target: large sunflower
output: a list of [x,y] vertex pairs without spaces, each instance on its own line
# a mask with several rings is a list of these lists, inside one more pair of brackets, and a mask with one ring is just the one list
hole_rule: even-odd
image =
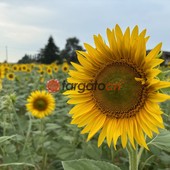
[[49,93],[45,91],[37,91],[39,90],[32,92],[30,96],[28,97],[27,101],[28,103],[26,105],[28,111],[32,113],[32,115],[38,118],[42,118],[52,113],[52,112],[55,108],[55,100],[53,96]]
[[159,93],[158,89],[169,87],[170,83],[168,82],[161,81],[155,77],[161,72],[156,66],[157,66],[164,61],[162,59],[156,58],[161,48],[161,43],[158,45],[146,55],[146,43],[149,37],[145,36],[147,30],[143,30],[140,34],[138,31],[138,26],[135,26],[131,34],[128,26],[124,34],[117,24],[113,30],[107,29],[107,34],[109,45],[107,45],[100,35],[94,36],[95,48],[94,48],[88,44],[84,44],[87,52],[77,51],[78,59],[81,65],[74,63],[72,63],[76,70],[70,70],[69,75],[68,82],[74,84],[74,89],[66,91],[65,94],[71,99],[67,100],[69,104],[75,104],[75,106],[71,109],[70,114],[72,114],[72,124],[76,124],[80,127],[84,127],[81,133],[89,133],[87,140],[90,140],[99,130],[98,146],[100,146],[106,137],[109,147],[113,141],[114,148],[116,146],[118,138],[120,137],[123,148],[125,149],[128,139],[135,149],[135,141],[140,145],[148,149],[145,139],[145,134],[152,139],[153,132],[159,133],[158,128],[164,128],[163,121],[161,116],[162,112],[158,103],[170,99],[170,96],[165,94]]

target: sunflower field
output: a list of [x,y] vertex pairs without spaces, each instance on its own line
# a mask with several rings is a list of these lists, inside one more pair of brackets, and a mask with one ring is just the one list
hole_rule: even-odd
[[[20,64],[0,63],[0,69],[0,170],[129,170],[170,170],[170,100],[170,72],[169,67],[159,66],[163,61],[160,57],[161,44],[159,44],[146,56],[146,43],[149,37],[145,37],[145,30],[138,35],[138,27],[134,28],[131,35],[128,27],[124,35],[118,25],[113,30],[107,30],[108,41],[110,46],[107,46],[100,35],[94,37],[96,48],[92,48],[89,44],[85,44],[87,52],[77,52],[78,59],[80,64],[73,63],[70,65],[65,62],[61,65],[54,63],[49,65],[41,64]],[[115,83],[111,92],[111,84],[110,83],[106,91],[93,89],[92,92],[88,89],[81,92],[77,83],[94,82]],[[135,59],[130,57],[135,55]]]

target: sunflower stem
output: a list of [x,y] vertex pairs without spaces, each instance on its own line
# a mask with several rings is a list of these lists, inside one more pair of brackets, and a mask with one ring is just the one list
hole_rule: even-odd
[[46,158],[44,150],[44,132],[43,134],[44,128],[44,121],[45,120],[41,119],[40,127],[41,133],[41,152],[43,157],[42,166],[42,170],[43,170],[47,169],[45,167],[46,163],[44,162],[46,162]]
[[22,134],[23,136],[24,132],[22,126],[20,122],[20,120],[15,108],[14,104],[13,103],[11,99],[10,102],[11,106],[16,118],[19,129],[19,130]]
[[127,144],[127,149],[129,157],[129,170],[138,170],[138,166],[137,151],[137,146],[135,151],[134,147],[133,149],[130,143]]
[[144,150],[144,147],[141,147],[138,153],[137,158],[138,164],[140,161],[140,159],[142,154]]
[[23,149],[23,153],[25,150],[30,136],[32,125],[32,120],[30,115],[29,117],[29,123],[26,135],[25,140],[24,146]]
[[111,160],[114,164],[114,150],[112,145],[111,150]]

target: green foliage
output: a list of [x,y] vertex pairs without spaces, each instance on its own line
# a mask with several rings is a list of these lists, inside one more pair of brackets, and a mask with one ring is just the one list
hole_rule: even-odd
[[62,162],[64,169],[65,170],[119,170],[121,169],[116,166],[112,164],[102,161],[98,161],[83,159],[79,159],[81,160],[68,161],[64,161]]
[[156,147],[160,149],[165,151],[170,152],[170,141],[169,143],[170,139],[170,131],[166,130],[161,130],[161,133],[159,134],[154,138],[153,139],[150,143],[149,141],[149,145],[155,146]]

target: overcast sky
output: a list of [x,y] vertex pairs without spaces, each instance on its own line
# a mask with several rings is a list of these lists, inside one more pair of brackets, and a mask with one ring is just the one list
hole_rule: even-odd
[[17,62],[25,54],[37,54],[41,48],[45,46],[50,35],[53,35],[56,45],[61,49],[63,49],[67,38],[74,37],[76,36],[80,41],[81,46],[85,42],[93,45],[93,35],[100,33],[106,38],[106,28],[113,28],[118,23],[124,31],[128,25],[132,29],[135,25],[139,25],[140,30],[147,28],[147,35],[151,36],[147,45],[147,49],[153,48],[158,42],[163,42],[163,50],[170,50],[170,0],[0,0],[0,62],[4,61],[6,57],[6,46],[8,53],[8,62]]

